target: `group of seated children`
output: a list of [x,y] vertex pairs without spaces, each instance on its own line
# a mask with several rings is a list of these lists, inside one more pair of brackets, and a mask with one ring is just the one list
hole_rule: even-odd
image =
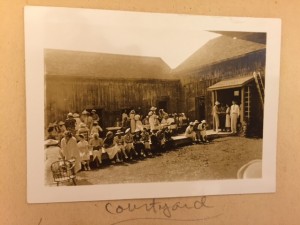
[[[100,138],[98,133],[93,133],[92,138],[88,141],[86,140],[84,135],[80,134],[78,136],[79,140],[77,144],[83,171],[84,170],[90,170],[90,165],[91,161],[98,169],[102,163],[102,158],[108,158],[112,163],[121,162],[134,159],[141,159],[147,157],[151,157],[152,155],[156,155],[165,150],[171,146],[172,139],[171,138],[172,134],[172,130],[167,128],[160,130],[154,129],[150,134],[145,127],[142,131],[137,128],[132,134],[130,131],[130,127],[123,133],[120,129],[114,134],[110,131],[108,131],[104,139]],[[107,157],[102,157],[104,153]]]
[[186,137],[191,138],[194,143],[207,143],[210,141],[208,141],[206,132],[207,124],[205,120],[202,120],[200,124],[198,120],[193,121],[195,122],[190,122],[188,127],[186,128],[185,135]]

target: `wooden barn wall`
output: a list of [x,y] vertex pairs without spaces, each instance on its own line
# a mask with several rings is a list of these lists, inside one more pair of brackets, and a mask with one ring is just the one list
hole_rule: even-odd
[[247,135],[249,136],[253,136],[262,137],[263,135],[263,108],[260,99],[259,94],[255,83],[254,81],[250,83],[250,97],[251,104],[250,111],[250,121],[246,121],[248,122],[248,126]]
[[[257,52],[252,53],[239,58],[234,59],[225,61],[214,65],[209,66],[192,71],[185,71],[177,74],[180,78],[182,84],[183,98],[182,103],[183,109],[187,114],[190,120],[200,119],[206,119],[212,129],[212,116],[211,114],[213,105],[212,104],[212,93],[206,90],[208,87],[222,80],[240,76],[247,76],[251,74],[255,71],[260,70],[264,75],[265,63],[265,50]],[[205,104],[206,118],[196,118],[196,108],[195,97],[205,96]]]
[[46,76],[46,92],[45,119],[47,125],[49,122],[65,120],[67,112],[81,112],[85,109],[102,109],[102,125],[105,127],[112,126],[117,117],[120,117],[122,108],[131,108],[136,109],[140,106],[143,115],[147,114],[151,105],[155,105],[159,99],[168,100],[168,112],[177,112],[180,93],[180,80],[146,80],[104,79],[63,76]]

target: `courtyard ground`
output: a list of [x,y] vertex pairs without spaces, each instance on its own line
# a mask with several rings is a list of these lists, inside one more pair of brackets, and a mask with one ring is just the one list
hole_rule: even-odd
[[235,179],[237,176],[237,172],[240,167],[250,161],[256,159],[262,159],[262,139],[252,139],[234,136],[230,136],[213,140],[210,144],[202,144],[185,146],[174,149],[153,158],[147,158],[143,160],[135,161],[128,163],[123,163],[107,166],[100,169],[89,171],[82,171],[77,174],[77,185],[101,184],[153,182],[178,181],[206,180],[225,179]]

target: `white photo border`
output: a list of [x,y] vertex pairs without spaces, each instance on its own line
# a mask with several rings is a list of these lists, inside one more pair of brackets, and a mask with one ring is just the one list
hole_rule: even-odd
[[[174,14],[148,13],[91,9],[82,9],[49,7],[27,6],[25,10],[25,52],[26,74],[27,146],[27,203],[62,202],[85,201],[122,199],[155,198],[234,194],[257,193],[265,193],[276,192],[276,165],[277,131],[280,65],[281,20],[270,18],[254,18],[220,17]],[[56,15],[67,14],[70,21],[79,15],[86,19],[81,22],[87,25],[93,21],[94,25],[98,15],[105,14],[108,18],[112,16],[140,18],[157,21],[175,20],[179,23],[186,23],[190,26],[197,26],[203,30],[257,32],[265,32],[267,36],[266,66],[265,71],[266,76],[263,142],[263,175],[261,179],[212,180],[183,182],[170,182],[96,185],[59,187],[59,188],[45,186],[44,181],[44,97],[44,48],[61,49],[64,42],[58,42],[60,34],[57,34],[57,40],[49,40],[45,34],[46,29],[59,21],[55,19]],[[90,51],[90,49],[81,49],[77,45],[75,50]],[[67,47],[63,50],[74,50]]]

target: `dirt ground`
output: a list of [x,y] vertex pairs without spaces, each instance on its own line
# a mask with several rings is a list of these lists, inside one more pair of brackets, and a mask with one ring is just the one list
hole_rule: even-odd
[[252,160],[257,159],[262,159],[262,139],[252,139],[241,137],[224,137],[213,140],[210,144],[193,145],[177,148],[162,154],[153,158],[147,158],[143,160],[135,161],[128,163],[122,163],[108,166],[100,169],[89,171],[82,171],[77,174],[77,185],[101,184],[124,183],[155,182],[178,181],[206,180],[223,179],[232,179],[236,178],[238,169],[243,165]]

